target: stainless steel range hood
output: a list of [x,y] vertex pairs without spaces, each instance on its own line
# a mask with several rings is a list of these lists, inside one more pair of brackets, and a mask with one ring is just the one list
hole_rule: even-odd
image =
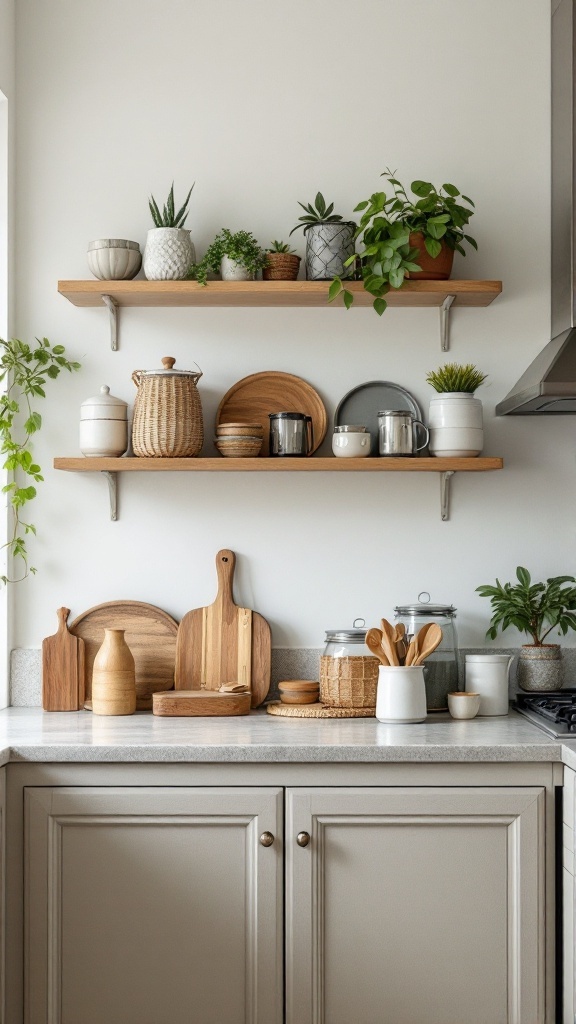
[[576,107],[576,0],[552,0],[552,272],[551,300],[552,304],[552,339],[532,363],[504,400],[496,406],[496,415],[576,414],[576,169],[575,165]]

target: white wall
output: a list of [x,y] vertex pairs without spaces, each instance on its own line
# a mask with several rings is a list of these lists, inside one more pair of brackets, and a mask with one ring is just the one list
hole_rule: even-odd
[[[130,596],[155,603],[177,616],[214,599],[216,550],[225,545],[239,552],[238,598],[270,618],[275,646],[320,646],[326,628],[343,626],[360,614],[371,622],[424,590],[457,606],[463,644],[482,643],[490,608],[473,593],[477,584],[510,577],[520,562],[539,576],[575,571],[576,423],[573,418],[495,419],[492,410],[549,337],[549,0],[298,0],[164,0],[18,0],[18,272],[17,329],[25,338],[44,333],[84,364],[81,373],[56,383],[44,408],[45,428],[36,451],[47,477],[33,512],[40,533],[33,550],[39,574],[15,591],[18,646],[34,646],[56,627],[55,608],[66,603],[77,613],[103,600]],[[260,369],[279,369],[301,375],[319,388],[331,416],[341,395],[362,381],[383,377],[407,386],[427,408],[426,372],[442,363],[435,310],[389,310],[381,320],[370,310],[128,310],[121,317],[121,352],[110,353],[106,310],[75,308],[56,293],[58,278],[87,278],[85,252],[89,239],[117,235],[144,242],[149,222],[147,195],[163,198],[174,178],[179,199],[195,179],[190,226],[200,254],[219,227],[251,228],[263,243],[287,236],[299,213],[297,200],[310,200],[320,188],[343,214],[381,185],[379,174],[389,164],[406,180],[418,177],[454,182],[476,200],[479,253],[456,259],[455,276],[504,279],[504,295],[487,309],[454,311],[451,359],[476,362],[491,378],[484,391],[487,454],[504,455],[504,472],[456,477],[450,523],[440,523],[438,477],[415,475],[140,475],[121,478],[121,520],[109,522],[105,480],[54,472],[49,466],[54,455],[77,454],[79,403],[106,383],[125,400],[133,400],[132,369],[154,367],[168,353],[184,368],[196,360],[204,371],[201,387],[209,443],[217,400],[238,378]]]

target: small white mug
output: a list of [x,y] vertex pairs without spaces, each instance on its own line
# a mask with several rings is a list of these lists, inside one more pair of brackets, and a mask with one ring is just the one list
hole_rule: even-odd
[[477,716],[480,706],[480,694],[468,692],[454,692],[448,694],[448,706],[450,714],[454,719],[471,719]]
[[343,433],[334,433],[332,439],[332,449],[335,456],[344,458],[361,457],[366,457],[370,455],[371,441],[371,435],[367,432],[347,432]]

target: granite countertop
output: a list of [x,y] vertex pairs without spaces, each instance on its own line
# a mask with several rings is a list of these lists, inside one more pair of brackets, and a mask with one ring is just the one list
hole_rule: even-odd
[[384,725],[374,719],[326,720],[278,719],[261,710],[242,718],[166,719],[144,712],[128,717],[97,717],[86,711],[47,713],[38,708],[12,708],[0,711],[0,764],[19,761],[44,762],[357,762],[563,762],[576,769],[576,739],[573,743],[551,738],[513,711],[507,717],[479,718],[469,721],[453,721],[447,714],[431,715],[425,723],[410,725]]

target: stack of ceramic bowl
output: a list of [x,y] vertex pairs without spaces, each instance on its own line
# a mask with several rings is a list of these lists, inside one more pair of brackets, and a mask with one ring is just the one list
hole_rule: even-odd
[[142,257],[138,243],[124,239],[99,239],[89,242],[88,248],[88,263],[90,270],[95,277],[101,280],[123,280],[135,278],[141,267]]
[[216,426],[216,434],[215,445],[220,454],[225,457],[236,458],[256,457],[260,455],[263,442],[263,428],[262,424],[246,423],[224,423]]

